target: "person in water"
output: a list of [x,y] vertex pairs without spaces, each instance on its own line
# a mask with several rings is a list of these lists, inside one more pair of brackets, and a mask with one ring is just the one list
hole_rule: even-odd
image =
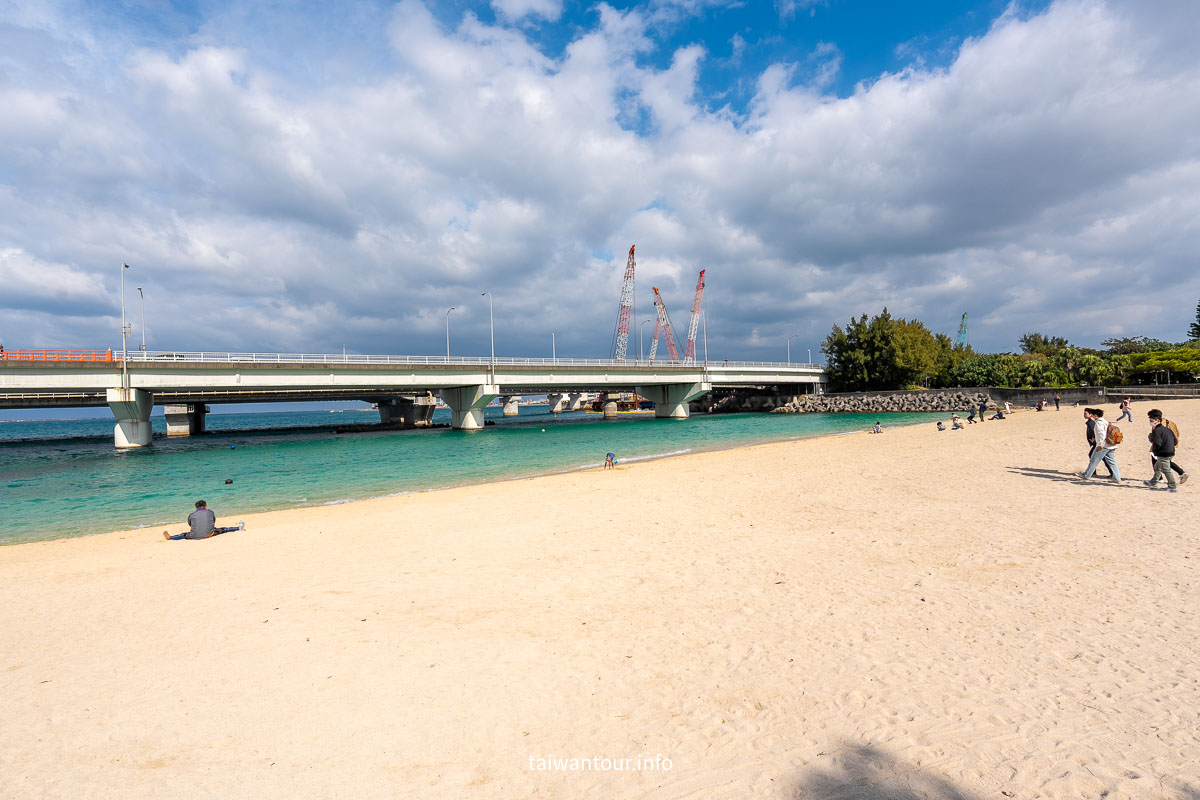
[[197,500],[195,504],[195,509],[188,517],[189,531],[173,536],[163,530],[164,539],[169,540],[194,539],[205,539],[217,535],[238,530],[244,529],[244,523],[231,527],[215,527],[215,513],[208,508],[205,500]]

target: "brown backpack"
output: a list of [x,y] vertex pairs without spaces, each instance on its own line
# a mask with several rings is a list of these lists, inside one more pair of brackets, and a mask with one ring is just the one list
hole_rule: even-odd
[[1171,431],[1174,434],[1176,442],[1176,447],[1179,444],[1180,436],[1178,428],[1174,422],[1169,420],[1164,420],[1164,423]]
[[1112,446],[1121,444],[1123,440],[1123,434],[1119,427],[1114,424],[1110,424],[1108,427],[1105,439],[1105,446]]

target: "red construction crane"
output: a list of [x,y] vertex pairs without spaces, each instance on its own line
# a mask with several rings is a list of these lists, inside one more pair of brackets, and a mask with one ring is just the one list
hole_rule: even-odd
[[701,306],[705,283],[704,278],[706,270],[702,269],[699,274],[690,318],[684,358],[684,363],[693,363],[695,359],[695,345],[701,314]]
[[626,269],[624,276],[612,352],[612,359],[625,361],[627,350],[631,313],[634,297],[635,251],[636,245],[632,245],[629,250]]
[[669,353],[669,361],[679,361],[678,353],[672,327],[658,288],[653,286],[654,304],[657,310],[657,317],[654,335],[650,352],[649,359],[652,363],[656,355],[660,331],[663,333]]

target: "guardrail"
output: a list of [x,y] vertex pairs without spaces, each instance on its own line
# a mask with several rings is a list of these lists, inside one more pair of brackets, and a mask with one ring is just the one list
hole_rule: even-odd
[[[693,370],[699,367],[712,368],[823,369],[822,365],[812,363],[737,361],[697,361],[689,363],[667,361],[561,358],[463,357],[354,354],[310,354],[144,351],[128,353],[128,363],[160,364],[177,362],[200,363],[405,365],[458,366],[511,366],[650,367],[661,369]],[[7,360],[68,361],[108,361],[118,363],[122,361],[121,354],[111,351],[53,350],[22,350],[3,351],[0,356]]]
[[112,350],[73,350],[51,349],[11,349],[9,350],[0,350],[0,360],[7,361],[19,360],[24,361],[65,361],[110,362],[114,361],[114,355]]

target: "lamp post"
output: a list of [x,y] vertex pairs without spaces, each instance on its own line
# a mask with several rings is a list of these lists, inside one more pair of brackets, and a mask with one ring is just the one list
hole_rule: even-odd
[[130,268],[128,264],[123,263],[121,271],[121,282],[120,286],[121,298],[121,320],[122,342],[122,380],[123,388],[127,390],[129,387],[129,382],[127,368],[127,337],[128,329],[126,323],[125,309],[124,280],[124,271]]
[[808,348],[808,363],[811,367],[812,363],[811,348]]
[[643,360],[642,333],[645,325],[654,320],[648,319],[641,322],[639,326],[638,336],[639,340],[639,361]]
[[446,349],[446,357],[448,362],[450,355],[449,323],[449,314],[458,307],[450,307],[445,314]]
[[493,302],[493,298],[489,291],[483,291],[480,296],[487,296],[489,300],[489,322],[491,345],[491,367],[493,382],[495,381],[495,360],[494,337],[494,325]]
[[552,361],[556,361],[556,340],[555,342],[556,333],[552,331]]
[[802,334],[797,333],[787,338],[787,363],[790,364],[790,341],[795,338],[796,338]]
[[144,316],[144,296],[142,287],[137,287],[141,301],[141,342],[140,349],[144,354],[146,351],[145,325]]

